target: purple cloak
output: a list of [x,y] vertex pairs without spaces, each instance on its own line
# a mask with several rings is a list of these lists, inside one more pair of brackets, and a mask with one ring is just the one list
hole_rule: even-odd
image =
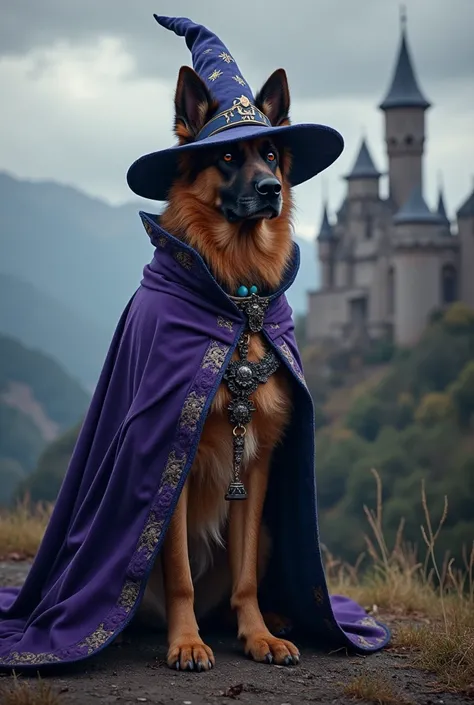
[[[123,313],[116,330],[45,535],[23,587],[0,589],[0,666],[25,667],[78,661],[101,651],[126,627],[137,610],[152,565],[161,547],[169,521],[194,458],[206,415],[245,324],[245,317],[220,287],[197,252],[161,229],[154,215],[139,213],[156,250],[150,265],[145,266],[142,282]],[[299,249],[295,243],[292,263],[279,290],[271,295],[262,333],[290,372],[294,383],[294,415],[283,444],[275,452],[265,514],[275,549],[260,595],[262,607],[287,615],[298,628],[310,635],[315,646],[331,649],[345,647],[360,654],[378,650],[389,642],[389,631],[349,598],[328,595],[319,546],[314,469],[314,414],[293,332],[292,312],[284,294],[293,281],[299,268]]]

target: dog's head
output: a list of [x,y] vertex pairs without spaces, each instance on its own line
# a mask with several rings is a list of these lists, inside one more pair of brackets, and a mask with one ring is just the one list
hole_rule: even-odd
[[[231,287],[249,277],[253,278],[251,282],[274,286],[279,282],[291,248],[290,220],[292,205],[288,176],[291,155],[277,139],[273,140],[264,137],[191,151],[181,155],[180,168],[181,175],[171,189],[168,206],[162,218],[163,225],[179,236],[183,237],[204,256],[220,281]],[[181,145],[194,141],[202,128],[219,109],[202,79],[191,68],[181,67],[175,97],[175,132]],[[290,97],[285,70],[279,69],[272,74],[256,97],[255,106],[267,116],[274,127],[289,124]]]

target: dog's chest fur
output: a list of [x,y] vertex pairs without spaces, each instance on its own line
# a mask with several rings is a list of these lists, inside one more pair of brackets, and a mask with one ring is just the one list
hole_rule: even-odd
[[[190,543],[196,542],[196,550],[200,553],[199,544],[219,543],[228,512],[229,502],[225,500],[225,494],[233,475],[233,460],[232,427],[228,417],[227,406],[232,398],[224,381],[217,392],[203,430],[195,461],[191,473],[188,512],[188,524]],[[247,427],[242,479],[257,466],[260,449],[264,447],[273,449],[281,439],[290,417],[291,409],[290,384],[285,369],[281,366],[266,383],[260,385],[251,397],[256,408],[251,422]],[[260,336],[253,334],[250,339],[248,359],[255,362],[261,360],[266,352]],[[239,358],[237,351],[233,359]],[[197,562],[201,564],[202,556]]]

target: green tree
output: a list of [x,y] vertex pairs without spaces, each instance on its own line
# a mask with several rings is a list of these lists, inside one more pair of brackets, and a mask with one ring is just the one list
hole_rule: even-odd
[[79,427],[77,426],[68,431],[46,448],[40,457],[37,468],[31,475],[22,482],[18,489],[17,498],[20,499],[28,494],[33,502],[44,501],[51,502],[55,501],[60,488],[78,437]]
[[468,427],[474,414],[474,359],[466,364],[457,379],[450,388],[450,392],[457,410],[461,424]]
[[347,426],[363,438],[369,441],[375,440],[384,422],[384,408],[382,402],[373,395],[367,394],[358,397],[347,414]]
[[19,410],[0,401],[0,458],[6,458],[17,461],[26,473],[33,471],[38,457],[46,444],[39,429],[29,417]]
[[449,394],[441,392],[432,392],[424,395],[415,413],[415,420],[422,425],[430,427],[439,423],[453,418],[454,412],[454,406],[451,398]]

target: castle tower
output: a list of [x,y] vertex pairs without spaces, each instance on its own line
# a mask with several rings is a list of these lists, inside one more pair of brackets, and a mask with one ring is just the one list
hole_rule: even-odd
[[385,113],[385,135],[389,166],[389,194],[397,209],[402,208],[416,185],[422,189],[422,166],[425,135],[425,112],[431,105],[426,99],[419,88],[408,47],[406,32],[406,18],[403,13],[401,24],[401,40],[396,64],[389,90],[379,107]]
[[440,235],[444,233],[445,226],[439,214],[430,211],[422,195],[421,188],[418,184],[413,189],[408,200],[393,218],[395,232],[393,237],[394,315],[394,336],[398,345],[410,346],[416,343],[427,324],[429,314],[442,303],[440,253],[440,242]]
[[359,151],[352,169],[350,173],[345,178],[348,182],[348,199],[367,198],[378,198],[379,194],[379,180],[381,173],[376,169],[365,140],[363,138]]
[[457,212],[458,226],[458,237],[460,244],[462,255],[460,262],[460,285],[461,300],[470,306],[474,308],[474,278],[473,274],[474,252],[474,189],[469,197]]
[[318,244],[318,255],[321,265],[321,288],[324,290],[330,288],[334,285],[334,249],[335,239],[332,226],[329,221],[326,201],[323,206],[323,216],[317,240]]

